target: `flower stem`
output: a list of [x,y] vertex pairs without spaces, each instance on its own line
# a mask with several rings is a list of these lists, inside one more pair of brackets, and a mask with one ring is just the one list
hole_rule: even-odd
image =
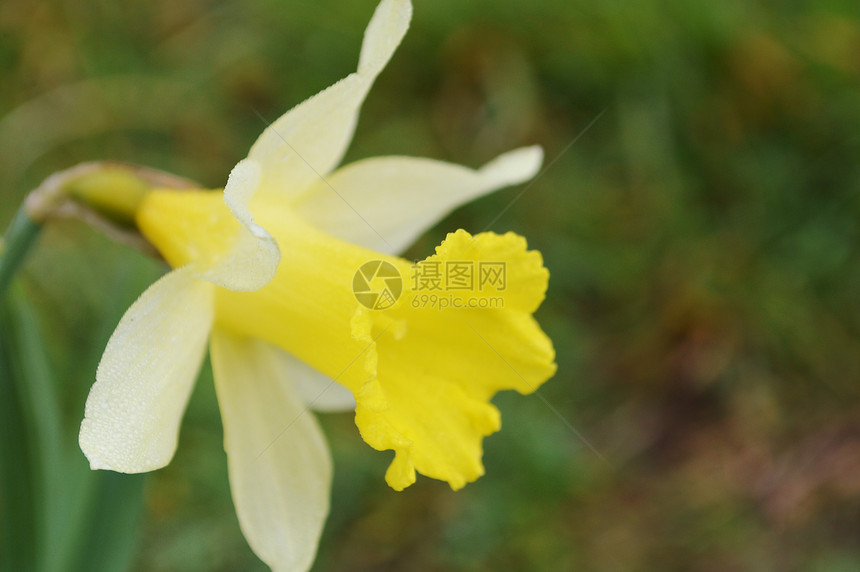
[[33,221],[22,206],[18,211],[7,229],[0,245],[0,299],[2,299],[17,270],[25,258],[27,253],[35,242],[41,229],[41,225]]

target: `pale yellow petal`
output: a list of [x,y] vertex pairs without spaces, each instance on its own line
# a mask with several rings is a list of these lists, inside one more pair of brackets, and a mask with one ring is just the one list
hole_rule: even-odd
[[384,69],[393,53],[399,45],[407,30],[412,16],[412,6],[410,0],[382,0],[378,5],[366,29],[361,49],[358,70],[359,74],[368,77],[375,77]]
[[355,400],[351,393],[347,388],[311,367],[292,355],[277,349],[272,350],[278,352],[281,364],[286,376],[294,382],[296,390],[309,409],[322,412],[333,412],[354,410],[356,405]]
[[296,197],[329,173],[340,162],[353,135],[360,108],[377,75],[382,71],[406,32],[411,16],[411,3],[407,0],[383,0],[378,6],[365,33],[358,71],[340,81],[295,107],[267,127],[251,148],[248,157],[259,161],[263,167],[263,187],[266,192],[278,193],[285,197]]
[[260,165],[254,161],[246,159],[237,164],[231,172],[224,190],[224,201],[241,226],[233,230],[224,230],[235,235],[233,244],[217,261],[214,265],[202,273],[201,277],[217,285],[236,291],[252,291],[261,288],[274,277],[280,257],[278,246],[275,241],[266,230],[255,222],[250,210],[250,202],[260,186],[261,176]]
[[332,467],[327,445],[320,429],[293,386],[287,371],[283,369],[280,351],[261,341],[233,336],[215,328],[212,335],[211,356],[218,399],[222,414],[231,491],[242,531],[255,553],[276,572],[306,570],[311,566],[329,507]]
[[93,469],[107,469],[127,473],[150,471],[165,466],[174,454],[181,419],[204,355],[213,317],[213,285],[196,279],[188,267],[168,274],[152,285],[126,312],[109,341],[97,371],[96,380],[89,394],[78,440]]
[[[539,146],[518,149],[504,154],[477,170],[435,160],[409,157],[380,157],[362,160],[345,166],[332,173],[325,182],[319,181],[296,204],[297,212],[317,227],[343,240],[385,253],[399,253],[411,244],[415,239],[457,207],[478,197],[510,185],[522,183],[532,178],[539,170],[544,154]],[[333,193],[329,185],[338,192]]]
[[245,159],[235,166],[230,175],[224,191],[177,192],[172,190],[152,190],[145,195],[136,214],[136,223],[143,234],[174,268],[190,265],[200,277],[216,285],[236,291],[251,291],[259,289],[270,281],[276,273],[280,258],[279,248],[274,238],[254,220],[249,204],[259,189],[260,167],[255,161]]

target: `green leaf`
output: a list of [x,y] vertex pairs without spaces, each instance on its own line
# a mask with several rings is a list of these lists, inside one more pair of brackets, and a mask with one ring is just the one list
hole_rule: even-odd
[[37,463],[34,458],[33,439],[24,405],[26,399],[22,391],[25,384],[20,364],[9,304],[0,299],[0,419],[0,505],[0,567],[4,570],[30,570],[35,568],[36,554],[36,480],[33,469]]
[[144,476],[90,470],[76,443],[76,435],[66,434],[49,362],[33,311],[19,290],[13,288],[8,300],[0,305],[0,413],[4,422],[0,425],[0,538],[3,544],[0,553],[0,570],[34,570],[47,572],[128,570],[135,556],[142,505]]
[[16,376],[21,416],[25,421],[30,438],[28,442],[31,473],[31,486],[34,492],[33,503],[36,538],[36,562],[39,570],[60,570],[56,559],[64,553],[67,523],[62,517],[63,493],[65,488],[63,442],[61,415],[54,382],[48,364],[48,358],[32,311],[20,291],[14,290],[8,301],[10,344],[14,351],[10,358],[13,370],[18,372]]
[[137,549],[139,530],[142,515],[145,475],[129,475],[106,471],[94,471],[89,474],[93,483],[89,514],[83,524],[87,533],[80,546],[76,570],[84,571],[118,571],[130,569]]

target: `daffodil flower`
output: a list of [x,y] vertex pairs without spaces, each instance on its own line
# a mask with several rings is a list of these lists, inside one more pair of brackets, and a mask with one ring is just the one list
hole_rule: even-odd
[[500,428],[500,415],[489,399],[502,388],[531,393],[555,372],[554,349],[532,316],[544,297],[548,276],[539,253],[527,250],[524,238],[514,235],[452,233],[437,249],[432,261],[492,261],[506,263],[507,279],[503,308],[432,311],[409,304],[413,291],[388,310],[374,312],[358,302],[351,288],[356,269],[372,259],[388,262],[407,277],[412,265],[395,255],[459,204],[504,186],[524,182],[535,175],[543,158],[539,147],[524,148],[503,155],[477,170],[426,159],[387,156],[363,160],[336,169],[352,136],[362,101],[407,31],[411,13],[409,0],[382,0],[366,31],[356,72],[299,105],[268,127],[230,174],[223,192],[147,191],[133,215],[140,231],[174,269],[146,290],[124,315],[107,345],[88,399],[79,442],[92,467],[136,474],[166,466],[176,450],[179,425],[208,344],[223,421],[231,489],[241,528],[254,552],[275,570],[301,570],[310,567],[328,509],[332,465],[326,443],[314,417],[305,411],[355,409],[355,421],[364,440],[375,449],[395,451],[385,479],[397,491],[415,482],[416,471],[459,488],[482,475],[482,438]]

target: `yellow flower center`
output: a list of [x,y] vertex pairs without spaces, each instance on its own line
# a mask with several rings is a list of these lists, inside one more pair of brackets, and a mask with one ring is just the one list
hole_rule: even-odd
[[[555,372],[553,345],[530,315],[543,300],[548,274],[538,252],[526,250],[525,240],[516,235],[452,233],[425,263],[476,268],[486,262],[505,268],[506,284],[492,292],[497,303],[488,306],[486,292],[471,290],[429,292],[414,288],[414,266],[407,260],[374,252],[336,239],[300,220],[286,204],[262,197],[251,202],[255,220],[276,239],[282,255],[276,276],[266,287],[254,292],[235,292],[219,287],[216,294],[216,327],[264,340],[284,349],[352,391],[357,401],[356,422],[365,441],[378,450],[394,449],[396,456],[385,477],[390,485],[399,491],[415,481],[415,471],[449,482],[455,490],[483,475],[481,439],[500,428],[499,412],[488,400],[502,388],[529,394]],[[240,228],[218,192],[153,191],[146,196],[137,214],[138,227],[174,268],[193,262],[205,270],[229,250]],[[372,260],[390,263],[402,277],[403,292],[397,302],[383,310],[370,309],[358,301],[353,291],[356,272]],[[384,291],[390,282],[373,275],[367,284],[374,293]],[[446,300],[447,307],[427,303],[433,296]]]

